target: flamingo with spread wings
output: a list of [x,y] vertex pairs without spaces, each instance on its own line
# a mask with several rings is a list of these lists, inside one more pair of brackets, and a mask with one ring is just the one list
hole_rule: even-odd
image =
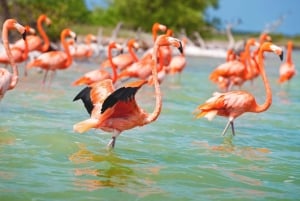
[[159,82],[158,82],[156,65],[157,61],[157,53],[160,46],[165,46],[172,45],[178,48],[182,53],[182,46],[181,41],[175,38],[164,35],[160,35],[157,39],[154,45],[152,56],[153,67],[152,70],[155,92],[156,102],[155,107],[152,113],[148,113],[138,106],[135,99],[135,93],[148,81],[144,80],[140,80],[127,84],[119,89],[115,90],[111,80],[106,80],[96,83],[91,86],[84,88],[74,99],[74,101],[81,99],[84,103],[87,110],[91,116],[89,119],[79,122],[73,126],[74,131],[81,133],[85,132],[92,128],[97,128],[108,132],[112,132],[112,138],[108,145],[109,148],[114,148],[116,139],[122,131],[131,129],[138,126],[143,126],[156,120],[161,112],[162,106],[162,99]]

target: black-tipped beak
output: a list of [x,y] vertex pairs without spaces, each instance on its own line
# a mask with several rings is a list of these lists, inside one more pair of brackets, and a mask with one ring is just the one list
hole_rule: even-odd
[[23,40],[26,40],[26,31],[24,31],[24,33],[22,35]]
[[283,55],[284,57],[283,53],[284,55],[283,51],[279,56],[281,61],[283,60]]
[[77,34],[74,39],[75,42],[77,42]]
[[181,54],[183,54],[183,49],[181,41],[180,43],[179,41],[180,45],[178,48]]
[[120,52],[120,54],[123,54],[123,49],[121,49]]

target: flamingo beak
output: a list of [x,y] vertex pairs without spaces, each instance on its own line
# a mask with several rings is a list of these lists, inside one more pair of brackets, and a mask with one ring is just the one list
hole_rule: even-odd
[[183,54],[183,49],[181,41],[180,42],[179,41],[180,45],[178,48],[181,54]]
[[284,53],[282,51],[281,54],[279,55],[281,62],[283,59]]
[[23,40],[26,40],[26,29],[22,35]]

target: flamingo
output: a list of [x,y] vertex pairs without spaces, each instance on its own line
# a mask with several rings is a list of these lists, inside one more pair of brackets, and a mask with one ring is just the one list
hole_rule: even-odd
[[11,50],[9,46],[8,35],[8,31],[14,29],[15,29],[21,34],[22,34],[24,41],[26,33],[25,28],[14,19],[8,19],[4,22],[2,30],[2,38],[4,47],[10,61],[10,62],[12,69],[12,73],[8,71],[8,70],[4,68],[0,68],[0,100],[3,98],[7,90],[11,90],[14,89],[17,84],[18,80],[18,70],[15,62],[12,55]]
[[[18,63],[20,63],[26,60],[27,60],[28,56],[28,44],[27,40],[20,39],[23,43],[25,48],[23,49],[17,46],[12,45],[11,49],[11,53],[15,62]],[[0,55],[0,63],[7,64],[11,63],[10,62],[10,60],[6,52],[1,52]],[[27,25],[23,27],[25,27],[26,37],[28,37],[28,34],[34,34],[35,32],[35,30],[29,26]]]
[[[32,35],[28,35],[30,36],[26,37],[26,41],[28,42],[28,50],[31,51],[35,51],[44,52],[48,50],[50,45],[50,41],[46,33],[43,28],[43,23],[44,23],[48,26],[53,22],[44,14],[42,14],[38,17],[37,22],[37,28],[40,35],[41,36]],[[20,40],[13,45],[25,50],[24,42]]]
[[259,59],[258,61],[260,73],[261,74],[266,92],[266,99],[264,103],[260,105],[256,103],[255,97],[251,94],[245,91],[234,91],[223,93],[214,92],[213,97],[208,99],[205,103],[198,106],[196,112],[196,118],[205,117],[209,120],[212,120],[216,115],[223,116],[228,118],[228,122],[223,130],[222,135],[226,135],[225,134],[230,124],[232,129],[232,134],[235,135],[234,126],[234,120],[238,117],[246,112],[250,112],[259,113],[266,111],[270,107],[272,103],[272,93],[270,85],[265,72],[263,61],[263,54],[265,51],[269,52],[273,52],[278,55],[279,55],[281,60],[283,59],[283,50],[279,47],[269,42],[264,42],[261,46],[259,50]]
[[49,84],[50,84],[53,77],[55,71],[58,70],[62,70],[68,68],[72,63],[72,57],[69,50],[69,45],[66,41],[66,37],[70,36],[71,37],[76,40],[76,35],[71,29],[67,28],[66,28],[61,32],[60,37],[61,43],[64,49],[64,51],[54,51],[46,52],[37,57],[36,59],[27,64],[26,68],[29,69],[33,67],[39,67],[46,70],[42,83],[44,85],[46,80],[47,74],[49,70],[53,72]]
[[97,41],[97,39],[95,35],[91,34],[87,34],[85,37],[85,43],[83,44],[74,44],[72,51],[70,51],[73,58],[82,60],[85,59],[89,58],[93,55],[93,51],[94,51],[91,45],[92,43],[96,43]]
[[296,73],[295,66],[293,62],[292,57],[293,43],[292,41],[288,41],[287,46],[287,53],[286,62],[285,62],[280,66],[279,73],[279,77],[278,81],[279,83],[283,83],[292,79],[292,78]]
[[[121,54],[112,58],[113,59],[113,63],[116,65],[119,70],[123,70],[139,60],[136,54],[133,49],[137,49],[139,48],[139,44],[137,43],[135,39],[131,39],[127,42],[128,52],[130,53]],[[111,64],[110,58],[109,58],[101,63],[101,67],[104,68],[110,66]]]
[[237,84],[241,84],[242,80],[241,79],[237,79],[233,80],[233,76],[235,78],[240,78],[244,76],[245,75],[246,67],[243,61],[241,60],[230,60],[217,66],[211,73],[209,77],[209,79],[213,82],[218,84],[219,88],[225,91],[229,91],[234,82]]
[[117,66],[114,62],[112,56],[112,51],[115,47],[116,48],[121,51],[122,50],[122,46],[119,44],[115,42],[111,42],[108,47],[108,57],[112,71],[113,74],[111,76],[106,70],[102,69],[99,69],[91,71],[86,73],[81,77],[72,83],[73,86],[86,85],[90,85],[93,83],[106,79],[112,79],[112,81],[114,84],[117,80]]
[[157,39],[154,45],[152,56],[152,61],[153,65],[152,72],[153,76],[156,100],[155,108],[152,113],[148,113],[138,106],[135,99],[135,93],[148,81],[144,80],[140,80],[129,83],[115,91],[110,79],[98,82],[89,87],[84,88],[74,99],[74,101],[82,99],[87,110],[91,116],[89,119],[79,122],[73,126],[74,131],[81,133],[85,132],[92,128],[98,128],[108,132],[112,132],[112,138],[107,146],[111,149],[115,147],[116,138],[120,135],[122,131],[131,129],[138,126],[143,126],[156,120],[161,112],[162,106],[162,98],[159,84],[157,78],[157,71],[156,67],[158,47],[163,46],[172,45],[178,48],[182,53],[182,48],[181,41],[175,38],[161,34]]

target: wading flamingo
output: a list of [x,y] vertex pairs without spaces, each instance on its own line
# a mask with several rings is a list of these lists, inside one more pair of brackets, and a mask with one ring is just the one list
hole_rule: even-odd
[[228,118],[228,123],[222,133],[224,136],[230,124],[232,129],[232,134],[235,135],[234,126],[234,120],[238,117],[246,112],[251,112],[258,113],[266,111],[270,106],[272,102],[272,93],[270,85],[265,72],[263,61],[263,54],[265,51],[272,52],[280,56],[281,61],[283,57],[283,52],[281,48],[269,42],[265,42],[260,46],[259,53],[259,58],[258,60],[260,73],[262,77],[266,92],[266,99],[264,103],[260,105],[256,103],[256,101],[253,95],[247,92],[243,91],[234,91],[223,93],[214,92],[213,97],[208,99],[205,103],[197,107],[197,111],[196,118],[205,117],[209,120],[212,120],[216,115],[223,116]]
[[279,83],[283,83],[292,79],[292,78],[296,73],[295,66],[293,62],[292,57],[293,43],[292,41],[288,41],[287,46],[287,51],[286,62],[285,62],[280,66],[279,73],[279,77],[278,81]]
[[108,148],[114,148],[116,139],[122,131],[131,129],[138,126],[143,126],[156,120],[161,112],[162,106],[162,98],[159,84],[157,78],[157,71],[156,67],[157,59],[157,53],[160,46],[172,45],[178,48],[182,53],[182,46],[181,41],[175,38],[164,35],[160,35],[154,44],[152,56],[153,67],[152,70],[154,83],[156,102],[155,107],[152,113],[148,113],[138,106],[135,99],[135,95],[139,88],[140,88],[148,81],[142,80],[132,82],[116,90],[114,90],[111,80],[106,80],[96,83],[90,87],[85,88],[75,97],[73,101],[82,99],[87,110],[91,116],[89,119],[79,122],[73,126],[74,131],[81,133],[85,132],[92,128],[98,128],[108,132],[112,132],[112,139],[108,144]]
[[12,73],[8,71],[8,70],[4,68],[0,68],[0,100],[3,98],[7,90],[9,90],[14,89],[18,81],[18,70],[16,64],[14,60],[9,46],[8,35],[8,31],[14,29],[16,29],[19,33],[23,35],[23,39],[25,40],[26,30],[25,32],[25,27],[24,27],[18,23],[15,19],[8,19],[4,22],[2,30],[2,38],[4,47],[10,61],[10,62],[12,69]]
[[76,40],[76,34],[68,28],[65,28],[61,33],[60,38],[64,51],[54,51],[46,52],[37,57],[36,59],[27,64],[26,68],[29,69],[33,67],[38,67],[43,69],[46,70],[42,83],[44,85],[46,80],[47,74],[49,70],[52,71],[52,75],[49,84],[49,86],[51,82],[53,77],[56,70],[62,70],[68,68],[72,63],[72,57],[69,50],[69,45],[66,41],[66,37],[71,37]]
[[114,84],[117,80],[117,66],[114,62],[112,56],[112,50],[115,48],[121,51],[122,50],[122,46],[120,44],[113,42],[111,42],[108,46],[108,59],[110,63],[110,65],[112,69],[112,75],[107,71],[101,68],[101,69],[94,70],[86,73],[81,77],[72,83],[73,86],[86,85],[90,85],[96,82],[106,79],[111,79],[113,83]]

